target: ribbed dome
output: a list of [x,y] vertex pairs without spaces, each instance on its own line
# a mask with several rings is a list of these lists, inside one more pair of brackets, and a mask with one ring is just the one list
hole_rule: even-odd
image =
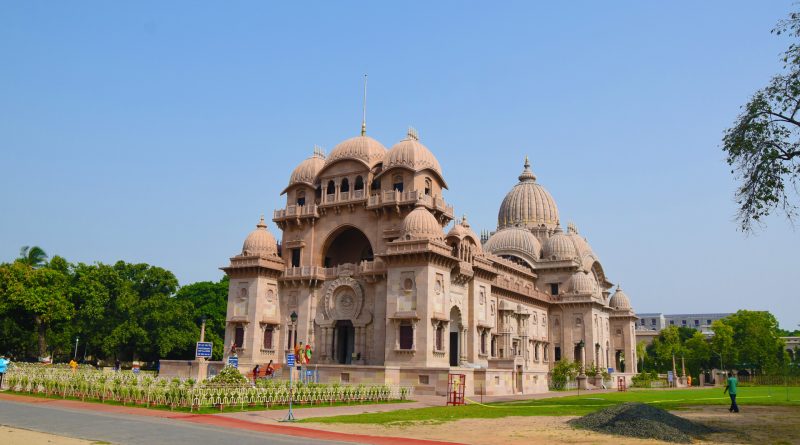
[[357,160],[362,162],[371,167],[383,160],[386,153],[386,148],[378,141],[368,136],[362,135],[344,141],[339,144],[333,149],[325,162],[325,166],[329,165],[337,161],[348,159]]
[[427,169],[434,170],[441,178],[442,174],[440,165],[438,161],[429,149],[419,142],[416,131],[410,129],[407,137],[393,146],[384,157],[384,170],[396,167],[404,167],[416,171],[421,171]]
[[551,237],[547,239],[544,245],[542,258],[548,260],[569,260],[578,258],[578,253],[572,239],[561,230],[560,226],[557,226],[555,231]]
[[554,200],[548,191],[542,186],[536,182],[536,177],[530,169],[530,165],[526,156],[523,173],[518,177],[520,182],[511,189],[502,202],[498,215],[498,229],[516,225],[522,225],[530,228],[544,224],[548,229],[556,226],[559,220],[558,210]]
[[403,221],[401,231],[401,239],[437,239],[441,240],[445,237],[441,226],[435,217],[422,205],[420,204],[406,216]]
[[582,258],[588,255],[594,255],[593,251],[591,247],[585,238],[581,237],[578,232],[577,227],[572,223],[568,224],[567,235],[573,242],[579,257]]
[[263,216],[262,216],[255,230],[252,231],[247,237],[243,244],[242,253],[243,256],[263,256],[261,257],[277,255],[277,244],[275,239],[272,234],[268,231]]
[[313,186],[317,173],[321,170],[325,163],[325,158],[320,149],[315,149],[314,154],[300,163],[293,171],[291,174],[287,188],[297,184],[305,184]]
[[472,239],[477,248],[478,253],[482,252],[482,247],[480,243],[480,239],[471,228],[467,220],[466,214],[464,215],[460,222],[456,222],[451,230],[447,233],[446,238],[454,237],[462,240],[468,237]]
[[598,288],[598,284],[593,274],[579,270],[579,271],[573,274],[570,280],[570,291],[579,294],[587,294],[596,295]]
[[541,246],[538,240],[529,230],[519,227],[509,227],[500,230],[492,235],[484,245],[484,249],[489,252],[496,255],[511,255],[518,256],[531,263],[541,257]]
[[614,309],[621,310],[630,310],[631,306],[629,297],[623,292],[620,285],[617,285],[617,289],[610,299],[609,302],[609,306]]

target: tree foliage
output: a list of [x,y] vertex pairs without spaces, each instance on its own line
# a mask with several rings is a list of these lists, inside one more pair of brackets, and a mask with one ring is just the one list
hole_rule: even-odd
[[214,342],[217,359],[222,355],[228,281],[197,283],[178,289],[178,281],[172,273],[156,266],[118,262],[114,264],[71,264],[56,255],[49,262],[42,264],[21,258],[12,263],[0,264],[0,351],[11,353],[19,358],[32,358],[53,355],[63,360],[73,357],[76,337],[80,340],[77,359],[134,360],[152,361],[162,358],[186,359],[194,357],[194,344],[199,338],[200,314],[208,318],[206,339]]
[[[727,161],[740,183],[735,196],[739,208],[737,218],[743,231],[750,232],[754,223],[758,223],[776,209],[781,211],[791,219],[796,215],[797,206],[793,203],[800,175],[800,103],[800,45],[795,40],[783,55],[783,71],[773,77],[766,87],[756,92],[743,107],[733,126],[726,131],[723,138],[723,149],[726,153]],[[778,23],[773,33],[779,35],[785,34],[796,40],[800,37],[800,13],[794,12],[787,19]]]

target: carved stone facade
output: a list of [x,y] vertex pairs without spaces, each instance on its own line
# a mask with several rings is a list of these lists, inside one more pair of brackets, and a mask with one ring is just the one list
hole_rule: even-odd
[[[453,210],[442,197],[447,185],[438,162],[413,132],[389,150],[366,134],[338,144],[327,158],[318,150],[291,173],[284,208],[275,211],[273,220],[283,233],[280,247],[261,221],[225,270],[230,278],[226,341],[226,353],[237,352],[241,370],[270,360],[282,364],[294,344],[301,342],[313,346],[313,363],[326,381],[412,384],[418,392],[443,393],[449,372],[467,374],[467,393],[504,394],[548,391],[548,371],[558,359],[577,360],[589,367],[635,370],[634,328],[636,317],[621,289],[609,299],[611,285],[596,255],[572,224],[563,232],[554,199],[536,180],[526,159],[523,173],[500,207],[497,232],[478,237],[465,218],[454,222],[446,235],[444,229],[454,221]],[[289,321],[293,312],[297,314],[296,326]]]

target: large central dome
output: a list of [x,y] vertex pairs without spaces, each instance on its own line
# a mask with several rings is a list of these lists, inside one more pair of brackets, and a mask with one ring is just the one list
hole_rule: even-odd
[[385,147],[378,141],[366,135],[351,138],[346,140],[337,145],[331,152],[325,162],[326,167],[338,161],[347,159],[360,161],[371,168],[377,163],[382,161],[387,151]]
[[526,156],[523,173],[519,176],[519,183],[515,185],[502,201],[498,215],[498,230],[506,227],[519,226],[530,228],[538,227],[542,225],[551,229],[557,225],[559,218],[557,206],[551,194],[542,186],[536,182],[536,177],[530,169],[530,165]]

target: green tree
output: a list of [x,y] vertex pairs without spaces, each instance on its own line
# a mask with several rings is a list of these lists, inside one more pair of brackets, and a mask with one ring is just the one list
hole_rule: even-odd
[[735,364],[738,360],[738,352],[734,345],[734,332],[732,326],[727,323],[724,319],[712,321],[711,329],[715,333],[711,340],[711,352],[719,361],[719,367],[722,369],[732,369]]
[[775,210],[780,210],[791,219],[795,216],[797,207],[792,201],[792,195],[796,194],[800,172],[800,100],[800,45],[797,41],[800,36],[800,13],[792,12],[788,19],[779,22],[772,32],[777,35],[788,34],[795,40],[783,55],[783,71],[773,77],[766,87],[756,92],[743,107],[733,126],[724,133],[722,150],[726,152],[727,162],[732,168],[731,173],[737,175],[740,183],[735,196],[739,208],[737,218],[743,231],[750,232],[754,222],[759,222]]
[[705,336],[700,331],[695,331],[692,336],[684,342],[685,358],[686,367],[688,374],[697,378],[703,370],[710,368],[711,354],[711,346]]
[[[176,298],[180,301],[190,302],[194,308],[193,318],[199,325],[202,317],[206,317],[206,341],[213,341],[213,352],[212,359],[220,360],[224,353],[224,343],[225,323],[227,312],[227,301],[229,282],[228,276],[224,276],[220,281],[216,282],[207,281],[190,284],[182,287],[177,291]],[[193,350],[188,353],[193,356]]]
[[23,246],[20,250],[20,255],[19,259],[22,263],[34,268],[38,268],[42,266],[47,263],[48,256],[43,249],[37,246]]
[[678,361],[681,356],[685,354],[685,349],[683,344],[685,335],[677,326],[669,326],[661,331],[657,337],[653,341],[650,350],[655,359],[657,370],[661,372],[672,370],[672,361],[674,356]]
[[778,322],[771,313],[764,311],[755,311],[741,310],[721,321],[733,328],[733,345],[737,352],[737,367],[753,370],[757,372],[773,372],[782,368],[786,361],[785,344],[778,334]]
[[47,338],[48,330],[52,324],[64,320],[69,320],[73,315],[74,307],[67,297],[68,291],[69,275],[65,269],[67,262],[56,255],[47,265],[36,269],[26,261],[18,260],[10,264],[4,264],[0,266],[0,297],[4,302],[5,307],[22,315],[33,324],[33,328],[37,335],[38,357],[44,357],[48,356]]
[[640,360],[640,367],[639,372],[643,372],[645,367],[645,361],[648,355],[647,352],[647,343],[643,340],[638,342],[636,347],[637,355]]

